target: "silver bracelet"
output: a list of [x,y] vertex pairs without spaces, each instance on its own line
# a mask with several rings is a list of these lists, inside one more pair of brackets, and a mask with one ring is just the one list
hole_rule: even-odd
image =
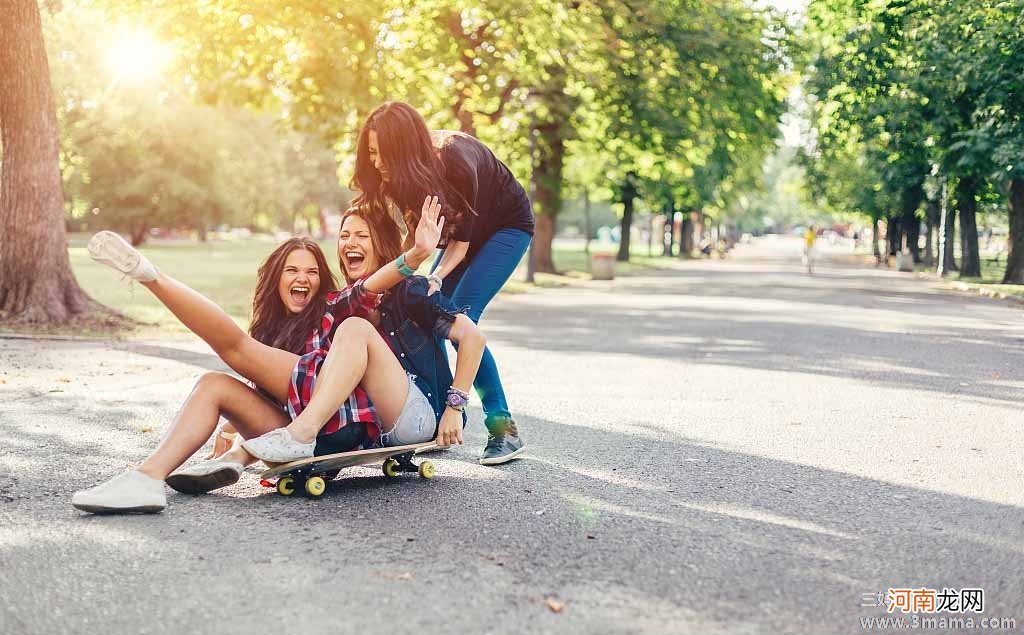
[[440,289],[443,285],[443,279],[434,273],[432,273],[427,276],[427,280],[430,282],[434,282]]

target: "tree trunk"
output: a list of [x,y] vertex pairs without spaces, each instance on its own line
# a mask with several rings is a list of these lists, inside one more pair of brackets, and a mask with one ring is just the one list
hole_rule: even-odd
[[552,256],[552,244],[555,226],[555,221],[552,216],[545,214],[539,214],[536,218],[534,241],[535,272],[557,273],[556,272]]
[[915,264],[921,263],[919,243],[920,227],[921,223],[917,216],[917,211],[924,197],[924,190],[922,184],[918,183],[905,189],[902,194],[901,201],[902,206],[900,224],[901,242],[897,247],[902,251],[904,241],[906,250],[908,250]]
[[925,223],[925,242],[924,253],[922,257],[922,261],[927,267],[931,267],[934,263],[933,252],[933,224],[931,218],[926,218]]
[[555,223],[562,206],[561,192],[563,180],[564,156],[564,122],[558,121],[537,125],[535,138],[537,157],[533,173],[534,195],[534,211],[536,215],[536,227],[534,239],[536,260],[535,259],[535,272],[557,273],[552,257],[552,243],[555,230]]
[[624,206],[623,216],[620,227],[620,240],[618,253],[616,259],[620,262],[628,262],[630,253],[630,238],[635,199],[637,196],[637,189],[635,183],[635,175],[631,172],[627,176],[623,184],[621,192],[621,199]]
[[650,214],[647,217],[647,232],[648,236],[647,247],[647,257],[649,258],[653,257],[653,238],[654,216]]
[[62,324],[92,308],[93,303],[78,285],[71,270],[67,250],[57,124],[47,58],[43,38],[37,0],[7,0],[0,24],[0,145],[3,149],[0,171],[0,319],[26,323]]
[[1024,178],[1017,178],[1010,181],[1008,198],[1009,216],[1008,258],[1003,280],[1003,284],[1024,284]]
[[961,277],[981,277],[981,268],[976,221],[977,191],[977,182],[972,178],[961,178],[958,184],[957,193],[957,205],[959,214],[962,237],[962,250]]
[[632,223],[633,209],[633,199],[631,198],[623,201],[624,205],[624,210],[622,219],[620,225],[620,240],[617,261],[624,262],[629,262],[630,244],[630,235]]
[[137,247],[144,243],[146,239],[146,235],[148,228],[145,223],[135,223],[130,230],[130,242],[132,246]]
[[875,215],[872,219],[872,252],[877,264],[881,262],[881,254],[878,246],[880,229],[879,224],[880,218]]
[[926,203],[926,223],[927,231],[925,253],[924,260],[928,267],[935,266],[935,233],[940,223],[941,206],[937,200],[933,198],[929,198]]
[[670,257],[673,255],[674,238],[674,227],[675,205],[674,201],[670,200],[666,205],[664,213],[665,223],[663,226],[663,256]]
[[940,231],[940,239],[942,254],[942,274],[958,270],[955,258],[956,233],[955,229],[956,221],[956,210],[955,206],[949,204],[949,200],[944,200],[945,211],[943,224],[944,228],[944,233]]
[[681,226],[680,246],[679,257],[683,259],[692,257],[692,253],[694,246],[693,236],[694,228],[690,212],[685,212]]
[[895,256],[900,251],[902,244],[902,229],[900,219],[894,216],[887,217],[886,242],[886,252],[888,256]]
[[903,222],[904,226],[904,235],[906,247],[912,257],[914,263],[918,265],[921,261],[919,242],[920,230],[920,221],[915,216],[908,217],[910,218],[905,217]]
[[592,227],[589,190],[585,188],[584,193],[583,209],[584,221],[584,232],[585,236],[584,247],[584,253],[589,255],[590,251],[589,249],[592,235]]

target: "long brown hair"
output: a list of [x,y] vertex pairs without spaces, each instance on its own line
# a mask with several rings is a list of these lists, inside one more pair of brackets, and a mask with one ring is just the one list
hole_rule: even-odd
[[[389,202],[398,205],[411,234],[419,220],[423,201],[427,195],[439,196],[446,222],[444,230],[445,240],[449,240],[462,223],[466,215],[476,214],[470,203],[446,178],[446,170],[431,140],[430,133],[422,116],[409,104],[402,102],[385,102],[370,114],[363,125],[358,139],[355,171],[350,187],[360,192],[357,204],[375,209],[387,209]],[[371,131],[377,134],[380,154],[387,166],[390,177],[388,182],[384,182],[369,155],[369,135]]]
[[[264,344],[300,355],[305,352],[306,341],[313,330],[319,328],[321,319],[326,309],[326,294],[337,289],[337,281],[330,269],[325,256],[318,244],[309,237],[292,237],[277,246],[259,267],[257,284],[254,295],[252,312],[253,318],[249,328],[250,336]],[[316,294],[302,311],[297,315],[290,312],[280,298],[278,287],[287,258],[291,252],[297,249],[304,249],[312,254],[319,270],[320,286]]]
[[[370,239],[374,249],[378,269],[390,263],[402,253],[402,241],[400,229],[396,222],[389,216],[367,206],[356,205],[351,207],[344,212],[339,227],[343,228],[346,220],[352,216],[360,218],[366,222],[370,230]],[[348,285],[356,281],[350,278],[342,262],[340,267]]]

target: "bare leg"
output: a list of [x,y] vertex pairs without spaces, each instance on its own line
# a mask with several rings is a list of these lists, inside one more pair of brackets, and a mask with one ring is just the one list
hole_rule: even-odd
[[400,415],[408,394],[409,384],[406,373],[388,345],[369,322],[360,318],[348,318],[338,327],[329,352],[317,376],[312,397],[303,411],[287,428],[296,441],[307,443],[313,440],[321,428],[349,396],[357,385],[361,385],[374,403],[384,432],[389,432]]
[[[146,461],[139,467],[139,471],[155,479],[163,480],[203,446],[212,434],[221,415],[228,417],[243,437],[251,438],[287,424],[288,419],[285,413],[270,403],[251,388],[233,377],[223,373],[212,372],[203,375],[179,412],[164,439]],[[256,460],[240,447],[236,447],[222,457],[225,460],[237,462],[245,465]]]
[[210,345],[214,351],[229,367],[270,393],[281,402],[286,401],[292,370],[298,358],[295,354],[262,344],[243,331],[220,307],[198,292],[159,271],[154,281],[141,283],[148,289],[189,329]]

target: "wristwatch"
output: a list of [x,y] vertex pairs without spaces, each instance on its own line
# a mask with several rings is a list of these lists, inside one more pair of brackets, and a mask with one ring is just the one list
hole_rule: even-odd
[[460,412],[463,412],[468,401],[468,394],[453,387],[448,390],[446,401],[447,407]]
[[439,290],[443,285],[443,279],[437,275],[432,273],[427,276],[428,281],[436,284]]

